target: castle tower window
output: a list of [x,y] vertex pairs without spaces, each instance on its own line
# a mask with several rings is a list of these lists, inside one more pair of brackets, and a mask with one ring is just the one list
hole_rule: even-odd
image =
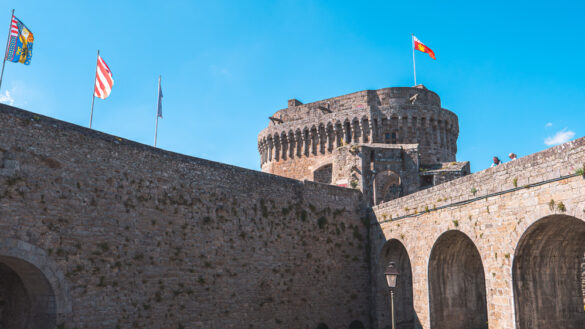
[[397,135],[394,131],[391,135],[391,142],[392,144],[396,144],[397,142]]
[[388,144],[390,143],[390,133],[385,133],[385,143]]
[[433,176],[431,175],[423,175],[421,178],[421,188],[427,188],[433,186],[434,184]]
[[332,164],[328,164],[321,167],[314,171],[313,176],[313,180],[316,182],[331,184],[332,180]]

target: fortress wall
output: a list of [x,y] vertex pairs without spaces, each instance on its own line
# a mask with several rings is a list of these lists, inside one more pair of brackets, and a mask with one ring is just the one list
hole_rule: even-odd
[[70,328],[313,328],[322,322],[333,328],[346,328],[356,319],[369,328],[369,262],[366,242],[368,232],[359,191],[310,182],[302,182],[164,151],[0,104],[0,263],[7,259],[34,265],[44,274],[55,292],[47,301],[56,311],[56,322]]
[[[412,267],[411,277],[416,317],[422,327],[428,329],[432,325],[433,305],[430,288],[439,284],[430,275],[436,274],[432,260],[435,244],[446,233],[453,235],[453,240],[443,239],[442,246],[448,246],[450,241],[456,241],[454,232],[459,232],[459,241],[464,235],[479,252],[484,272],[487,301],[487,322],[484,327],[503,329],[522,328],[581,328],[585,321],[581,283],[575,282],[580,272],[571,262],[582,259],[585,237],[585,179],[579,175],[534,186],[529,185],[573,174],[585,165],[585,137],[498,166],[384,203],[373,208],[377,219],[373,224],[371,232],[372,245],[374,316],[375,328],[384,328],[388,320],[387,290],[382,273],[388,261],[385,257],[395,251],[386,251],[390,243],[404,246]],[[543,250],[541,260],[534,256],[523,258],[523,263],[514,271],[513,265],[520,252]],[[453,262],[473,256],[463,251],[449,257],[445,249],[437,248],[436,254]],[[538,227],[544,238],[522,240],[531,227]],[[468,307],[455,313],[461,315],[477,314],[480,320],[481,310]],[[469,282],[459,282],[453,278],[442,281],[452,285],[470,288]],[[519,278],[539,278],[524,285],[513,280],[513,272]],[[453,313],[438,314],[440,310],[435,309],[435,317],[463,321],[453,317]],[[533,293],[536,285],[542,290],[529,298],[513,291]],[[575,252],[577,256],[570,258],[554,253]],[[460,328],[454,323],[432,326],[434,327]],[[454,206],[433,210],[446,205],[467,200],[471,201]],[[476,271],[467,271],[467,279],[480,274]],[[572,238],[567,232],[581,233],[580,238]],[[499,195],[482,197],[497,192],[506,192]],[[417,216],[403,218],[398,217],[413,214]],[[452,289],[450,298],[457,298]],[[519,248],[521,240],[526,247]],[[526,308],[536,307],[527,313]],[[553,255],[548,260],[544,256]]]

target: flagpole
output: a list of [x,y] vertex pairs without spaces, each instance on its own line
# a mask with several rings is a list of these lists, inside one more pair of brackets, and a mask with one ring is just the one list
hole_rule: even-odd
[[416,72],[415,57],[414,40],[414,34],[411,34],[412,40],[412,47],[413,59],[413,63],[414,81],[414,86],[418,85],[417,84],[416,79]]
[[97,76],[97,67],[99,60],[99,48],[97,51],[96,67],[96,71],[94,77],[94,86],[92,92],[92,101],[90,119],[89,128],[91,129],[92,126],[93,112],[95,97],[95,88]]
[[12,24],[12,19],[14,15],[14,10],[15,12],[14,8],[12,11],[11,18],[9,26],[9,30],[6,44],[5,55],[3,59],[2,70],[0,74],[0,88],[1,88],[3,77],[4,70],[6,58],[8,54],[8,50],[10,37],[10,33]]
[[154,143],[154,147],[158,146],[157,145],[157,136],[158,124],[159,112],[158,114],[159,109],[158,108],[160,100],[161,79],[161,78],[160,74],[159,76],[158,85],[157,104],[156,119],[155,132]]

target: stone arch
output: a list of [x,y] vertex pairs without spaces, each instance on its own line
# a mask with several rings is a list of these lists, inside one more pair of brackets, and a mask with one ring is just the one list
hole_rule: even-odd
[[310,137],[310,131],[308,127],[304,127],[302,131],[303,147],[303,153],[307,158],[310,154],[310,153],[309,149],[311,144]]
[[273,138],[274,148],[274,161],[277,162],[279,161],[280,157],[281,144],[280,139],[280,135],[277,133],[276,133]]
[[516,320],[517,329],[534,329],[551,328],[578,329],[585,328],[585,315],[583,302],[582,277],[581,268],[585,251],[585,222],[575,217],[563,215],[553,215],[542,218],[531,225],[521,237],[515,250],[512,272]]
[[335,148],[342,146],[342,142],[341,142],[344,137],[343,136],[343,124],[340,122],[342,121],[337,120],[333,126],[333,129],[335,137],[334,136],[335,142]]
[[313,181],[327,184],[331,184],[332,180],[332,163],[328,163],[328,164],[323,165],[317,169],[313,172]]
[[364,114],[360,119],[359,123],[360,123],[361,138],[361,142],[364,143],[368,143],[370,142],[369,133],[370,135],[369,125],[370,125],[368,117]]
[[295,133],[291,130],[289,130],[287,134],[288,146],[288,155],[290,159],[293,159],[295,155],[296,149],[296,144]]
[[432,248],[429,261],[428,272],[430,311],[430,323],[432,329],[488,329],[488,323],[485,278],[484,270],[480,254],[472,240],[461,231],[451,230],[442,234],[437,240]]
[[365,327],[362,322],[358,320],[355,320],[351,322],[349,326],[349,329],[365,329]]
[[414,310],[413,301],[413,279],[410,259],[407,251],[404,245],[398,239],[392,239],[387,241],[381,250],[378,259],[375,282],[377,287],[376,302],[376,311],[378,328],[384,328],[391,325],[390,304],[390,297],[384,273],[389,262],[395,262],[397,268],[400,273],[394,292],[394,301],[396,329],[409,329],[422,328]]
[[327,139],[326,148],[328,153],[331,153],[334,147],[334,142],[335,138],[334,134],[334,130],[332,122],[327,122],[325,130],[326,132]]
[[319,323],[316,328],[317,329],[329,329],[329,327],[324,323]]
[[71,312],[71,303],[67,286],[63,275],[49,259],[43,250],[35,246],[19,240],[5,238],[0,240],[0,297],[4,302],[0,307],[0,326],[5,329],[36,329],[55,328],[58,321]]
[[347,118],[346,118],[343,123],[342,128],[343,126],[343,144],[346,145],[350,143],[351,143],[352,130],[352,126],[350,120]]
[[286,131],[282,131],[280,134],[281,148],[281,159],[286,161],[287,157],[289,143],[288,142],[288,137]]
[[327,141],[326,130],[324,123],[320,123],[317,128],[318,148],[319,148],[318,153],[323,154],[325,154],[326,150],[326,145],[325,145]]
[[381,172],[377,173],[374,179],[375,186],[374,187],[374,198],[375,204],[386,202],[397,198],[403,195],[402,187],[402,183],[401,179],[399,175],[393,171],[388,170]]

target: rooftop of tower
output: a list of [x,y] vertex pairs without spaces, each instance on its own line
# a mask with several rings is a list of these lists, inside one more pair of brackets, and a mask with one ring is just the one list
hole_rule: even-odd
[[331,113],[355,110],[363,110],[369,107],[400,105],[411,105],[415,102],[417,106],[424,106],[441,107],[440,97],[435,92],[428,90],[423,84],[412,87],[392,87],[375,90],[365,90],[304,104],[300,101],[296,99],[289,99],[287,107],[276,112],[271,116],[269,126],[274,126],[279,124],[311,118],[318,118]]

